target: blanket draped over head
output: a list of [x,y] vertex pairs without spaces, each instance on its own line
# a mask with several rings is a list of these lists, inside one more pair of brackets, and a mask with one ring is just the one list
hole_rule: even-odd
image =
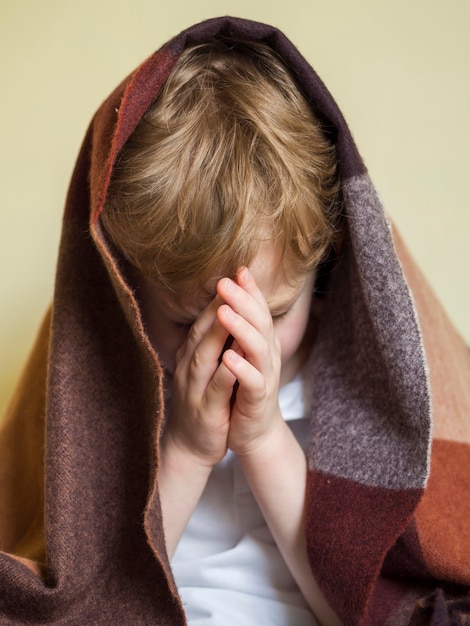
[[189,28],[158,50],[115,90],[96,113],[84,141],[70,185],[65,209],[54,298],[2,427],[0,455],[0,624],[109,624],[178,626],[186,621],[165,548],[157,483],[163,411],[162,369],[146,334],[127,265],[113,253],[101,227],[100,217],[115,158],[164,83],[183,48],[218,34],[265,41],[284,58],[304,95],[337,143],[345,216],[345,243],[330,278],[314,352],[311,425],[306,502],[306,543],[312,571],[325,596],[345,624],[470,624],[470,355],[386,217],[338,107],[314,71],[281,32],[269,26],[233,18],[217,18]]

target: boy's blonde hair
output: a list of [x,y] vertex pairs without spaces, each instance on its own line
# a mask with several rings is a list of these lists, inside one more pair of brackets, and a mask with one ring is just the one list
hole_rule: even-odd
[[195,293],[217,277],[234,274],[241,265],[250,265],[261,241],[271,240],[282,248],[283,257],[282,270],[288,279],[317,265],[332,244],[339,206],[335,151],[283,63],[268,45],[260,43],[218,39],[185,49],[157,98],[123,149],[113,175],[105,210],[102,215],[105,228],[118,248],[143,275],[170,292],[189,295]]

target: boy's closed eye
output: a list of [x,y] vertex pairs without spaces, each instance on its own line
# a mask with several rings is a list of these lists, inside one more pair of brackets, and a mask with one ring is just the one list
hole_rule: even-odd
[[273,315],[274,314],[271,315],[273,323],[274,323],[281,320],[287,316],[290,310],[290,309],[287,310],[281,313],[277,313]]
[[[194,319],[186,321],[173,321],[174,326],[182,331],[189,331],[189,330],[196,320],[198,318],[194,318]],[[290,308],[280,313],[273,314],[271,315],[273,323],[281,320],[288,315]]]

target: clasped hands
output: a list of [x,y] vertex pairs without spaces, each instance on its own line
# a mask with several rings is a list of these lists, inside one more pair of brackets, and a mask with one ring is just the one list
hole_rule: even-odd
[[[234,279],[224,277],[217,282],[217,294],[196,319],[188,331],[186,339],[176,354],[173,381],[172,406],[164,437],[167,445],[176,446],[179,451],[192,456],[197,463],[211,467],[223,458],[228,448],[241,457],[255,454],[258,448],[267,445],[271,436],[284,426],[278,403],[278,394],[281,366],[280,346],[275,334],[271,315],[265,299],[248,268],[242,267]],[[223,351],[230,335],[234,338],[231,346]]]

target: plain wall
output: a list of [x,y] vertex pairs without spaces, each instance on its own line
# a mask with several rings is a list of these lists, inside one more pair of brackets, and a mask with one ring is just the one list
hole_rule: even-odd
[[0,416],[4,408],[52,294],[62,210],[69,179],[84,132],[95,109],[121,79],[164,42],[185,27],[209,17],[228,14],[268,22],[284,30],[319,73],[332,92],[350,124],[360,150],[387,209],[464,337],[470,343],[470,290],[467,279],[470,262],[470,218],[467,181],[470,162],[470,84],[470,39],[468,32],[470,5],[467,0],[331,0],[274,2],[250,0],[182,0],[173,3],[150,0],[0,0],[0,61],[1,83],[0,118],[0,281]]

